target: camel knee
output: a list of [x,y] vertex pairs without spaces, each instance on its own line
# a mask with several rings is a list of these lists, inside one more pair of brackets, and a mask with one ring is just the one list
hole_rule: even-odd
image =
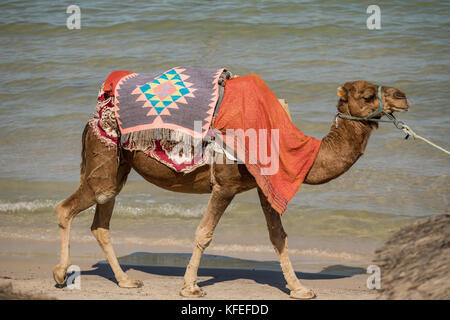
[[205,228],[201,228],[199,227],[196,232],[195,237],[195,243],[197,247],[198,247],[203,251],[209,246],[212,240],[213,234],[213,232],[208,230]]

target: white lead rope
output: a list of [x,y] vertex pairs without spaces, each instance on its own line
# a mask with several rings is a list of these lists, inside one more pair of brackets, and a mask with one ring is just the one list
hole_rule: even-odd
[[414,138],[418,138],[436,148],[446,153],[446,154],[450,154],[450,152],[445,149],[422,137],[414,132],[410,127],[403,123],[401,128],[402,130],[406,135],[406,139],[410,136],[412,136]]

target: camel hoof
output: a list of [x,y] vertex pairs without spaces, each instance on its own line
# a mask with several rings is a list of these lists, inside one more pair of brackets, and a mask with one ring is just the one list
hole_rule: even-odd
[[290,297],[294,299],[312,299],[316,297],[316,295],[313,290],[308,288],[302,287],[302,288],[290,291]]
[[67,280],[67,268],[62,267],[58,265],[56,265],[53,270],[53,277],[58,287],[61,288],[63,287]]
[[180,295],[184,297],[198,297],[196,298],[204,297],[206,294],[206,292],[197,285],[196,284],[194,285],[189,285],[191,286],[184,285],[180,291]]
[[139,288],[143,286],[143,282],[139,280],[130,279],[126,279],[118,282],[119,287],[124,288]]

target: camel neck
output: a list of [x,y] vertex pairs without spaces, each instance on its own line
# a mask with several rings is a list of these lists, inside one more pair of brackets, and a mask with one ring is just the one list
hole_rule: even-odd
[[334,121],[329,132],[322,140],[321,147],[316,159],[305,180],[305,183],[312,184],[319,184],[327,182],[338,177],[349,169],[359,158],[364,152],[373,126],[367,122],[355,121],[343,119],[336,119],[338,122],[337,128]]
[[333,123],[329,132],[322,140],[322,143],[326,149],[337,157],[344,158],[353,165],[364,152],[372,130],[372,125],[367,122],[357,121],[338,118],[336,120],[338,124]]

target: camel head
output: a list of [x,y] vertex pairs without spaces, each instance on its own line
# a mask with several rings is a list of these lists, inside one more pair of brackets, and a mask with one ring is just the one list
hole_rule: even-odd
[[[356,117],[366,117],[378,110],[380,106],[378,92],[379,86],[362,80],[352,82],[348,82],[339,88],[337,93],[340,98],[338,105],[338,110],[344,114]],[[405,94],[401,90],[392,87],[382,86],[381,90],[382,104],[385,112],[389,114],[396,112],[404,112],[408,110],[409,104]],[[379,119],[382,115],[381,113],[373,118]]]

